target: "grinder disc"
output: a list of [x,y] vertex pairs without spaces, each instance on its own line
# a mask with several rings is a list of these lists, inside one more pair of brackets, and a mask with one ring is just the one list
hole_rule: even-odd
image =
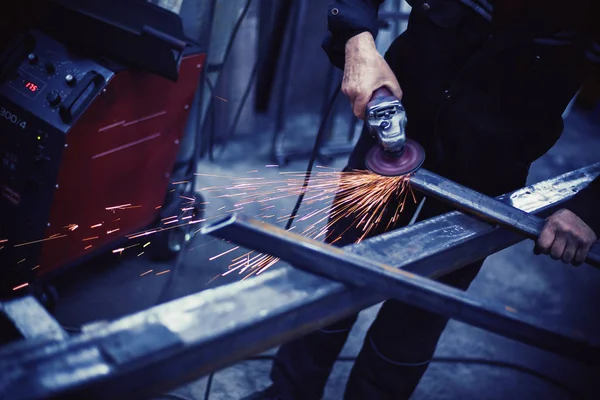
[[366,159],[366,165],[369,170],[377,174],[385,176],[394,176],[405,175],[415,171],[422,165],[425,159],[425,152],[422,146],[411,139],[407,139],[405,143],[404,151],[402,155],[397,157],[385,152],[379,145],[375,145],[367,154]]

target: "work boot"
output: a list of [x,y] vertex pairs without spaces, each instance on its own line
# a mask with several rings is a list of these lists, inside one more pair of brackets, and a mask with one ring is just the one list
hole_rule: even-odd
[[242,400],[283,400],[282,398],[278,396],[273,385],[272,385],[267,388],[259,392],[256,392],[248,396],[241,399]]

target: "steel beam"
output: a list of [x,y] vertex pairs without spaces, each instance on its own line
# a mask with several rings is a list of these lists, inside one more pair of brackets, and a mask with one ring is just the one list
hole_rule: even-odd
[[65,339],[67,335],[60,325],[50,316],[43,306],[31,297],[26,297],[0,303],[0,337],[3,337],[5,333],[12,331],[26,340],[58,340]]
[[[528,315],[517,314],[514,309],[489,300],[477,298],[463,291],[435,281],[391,266],[300,235],[261,221],[240,215],[232,215],[203,229],[203,232],[227,240],[244,247],[254,249],[280,258],[291,263],[296,267],[311,273],[344,283],[353,287],[365,287],[384,296],[487,330],[560,355],[590,364],[600,365],[600,342]],[[460,255],[455,249],[448,254],[448,259],[455,259]]]
[[[50,343],[30,343],[23,341],[0,349],[0,399],[84,398],[89,399],[141,398],[171,389],[213,371],[319,328],[381,301],[385,297],[366,289],[349,288],[340,283],[291,268],[276,268],[252,279],[204,291],[151,308],[106,324],[97,324],[84,330],[83,334]],[[520,236],[455,212],[368,240],[345,249],[377,261],[382,261],[427,276],[439,276],[466,263],[522,240]],[[582,189],[600,174],[600,163],[529,187],[503,197],[504,201],[529,212],[538,212],[561,203]],[[454,262],[448,263],[450,251],[456,251]]]
[[[530,239],[538,239],[545,223],[544,219],[480,193],[424,169],[419,169],[410,177],[411,187],[429,196],[447,203],[460,210],[473,215],[482,220],[498,224],[521,234]],[[600,268],[600,246],[597,242],[590,249],[586,259],[587,264]]]

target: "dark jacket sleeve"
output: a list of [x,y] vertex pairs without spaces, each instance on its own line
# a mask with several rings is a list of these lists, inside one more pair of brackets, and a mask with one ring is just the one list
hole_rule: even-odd
[[577,215],[587,224],[592,228],[598,237],[600,237],[600,208],[598,207],[600,202],[600,176],[593,181],[584,189],[577,194],[570,200],[565,203],[564,207],[575,213]]
[[323,43],[323,48],[327,54],[331,62],[338,68],[343,69],[345,60],[345,43],[352,37],[358,34],[369,31],[375,38],[378,32],[378,14],[379,8],[384,0],[336,0],[334,4],[330,5],[328,9],[328,32]]

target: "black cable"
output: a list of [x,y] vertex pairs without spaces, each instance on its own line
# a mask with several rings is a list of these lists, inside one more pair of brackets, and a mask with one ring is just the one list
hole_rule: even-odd
[[330,100],[327,111],[323,116],[321,122],[309,161],[305,174],[303,185],[293,210],[284,229],[289,230],[296,217],[304,197],[311,175],[314,164],[319,153],[320,148],[325,137],[326,129],[328,120],[337,98],[341,90],[341,82],[336,89]]
[[208,377],[208,378],[205,390],[204,399],[205,400],[209,400],[212,384],[214,378],[215,372],[211,372]]
[[[524,373],[537,378],[556,387],[561,389],[574,398],[585,398],[585,396],[577,390],[553,378],[522,365],[508,362],[476,358],[448,357],[435,357],[431,359],[431,363],[452,363],[463,364],[484,365],[509,369]],[[261,355],[248,358],[242,361],[270,361],[276,363],[280,363],[275,356],[269,355]],[[210,396],[210,389],[215,372],[209,374],[209,381],[205,393],[204,400],[209,400]],[[347,356],[341,356],[336,361],[347,362],[355,362],[357,357]]]
[[[229,58],[234,44],[242,24],[251,6],[252,0],[247,0],[245,5],[233,28],[230,38],[225,50],[222,62],[223,67],[220,72],[215,85],[215,89],[219,87],[222,79],[222,72],[226,63]],[[213,121],[209,137],[209,149],[208,147],[209,160],[213,161],[213,148],[215,132],[214,126],[215,124]],[[215,100],[213,95],[208,105],[207,116],[209,111],[212,112]],[[205,115],[205,121],[202,128],[205,132],[207,118]]]
[[232,125],[227,133],[221,146],[221,151],[217,157],[218,158],[222,157],[223,154],[229,141],[234,135],[246,103],[252,88],[255,82],[255,78],[258,72],[259,60],[257,60],[254,65],[247,85],[241,98],[240,103],[235,113]]

